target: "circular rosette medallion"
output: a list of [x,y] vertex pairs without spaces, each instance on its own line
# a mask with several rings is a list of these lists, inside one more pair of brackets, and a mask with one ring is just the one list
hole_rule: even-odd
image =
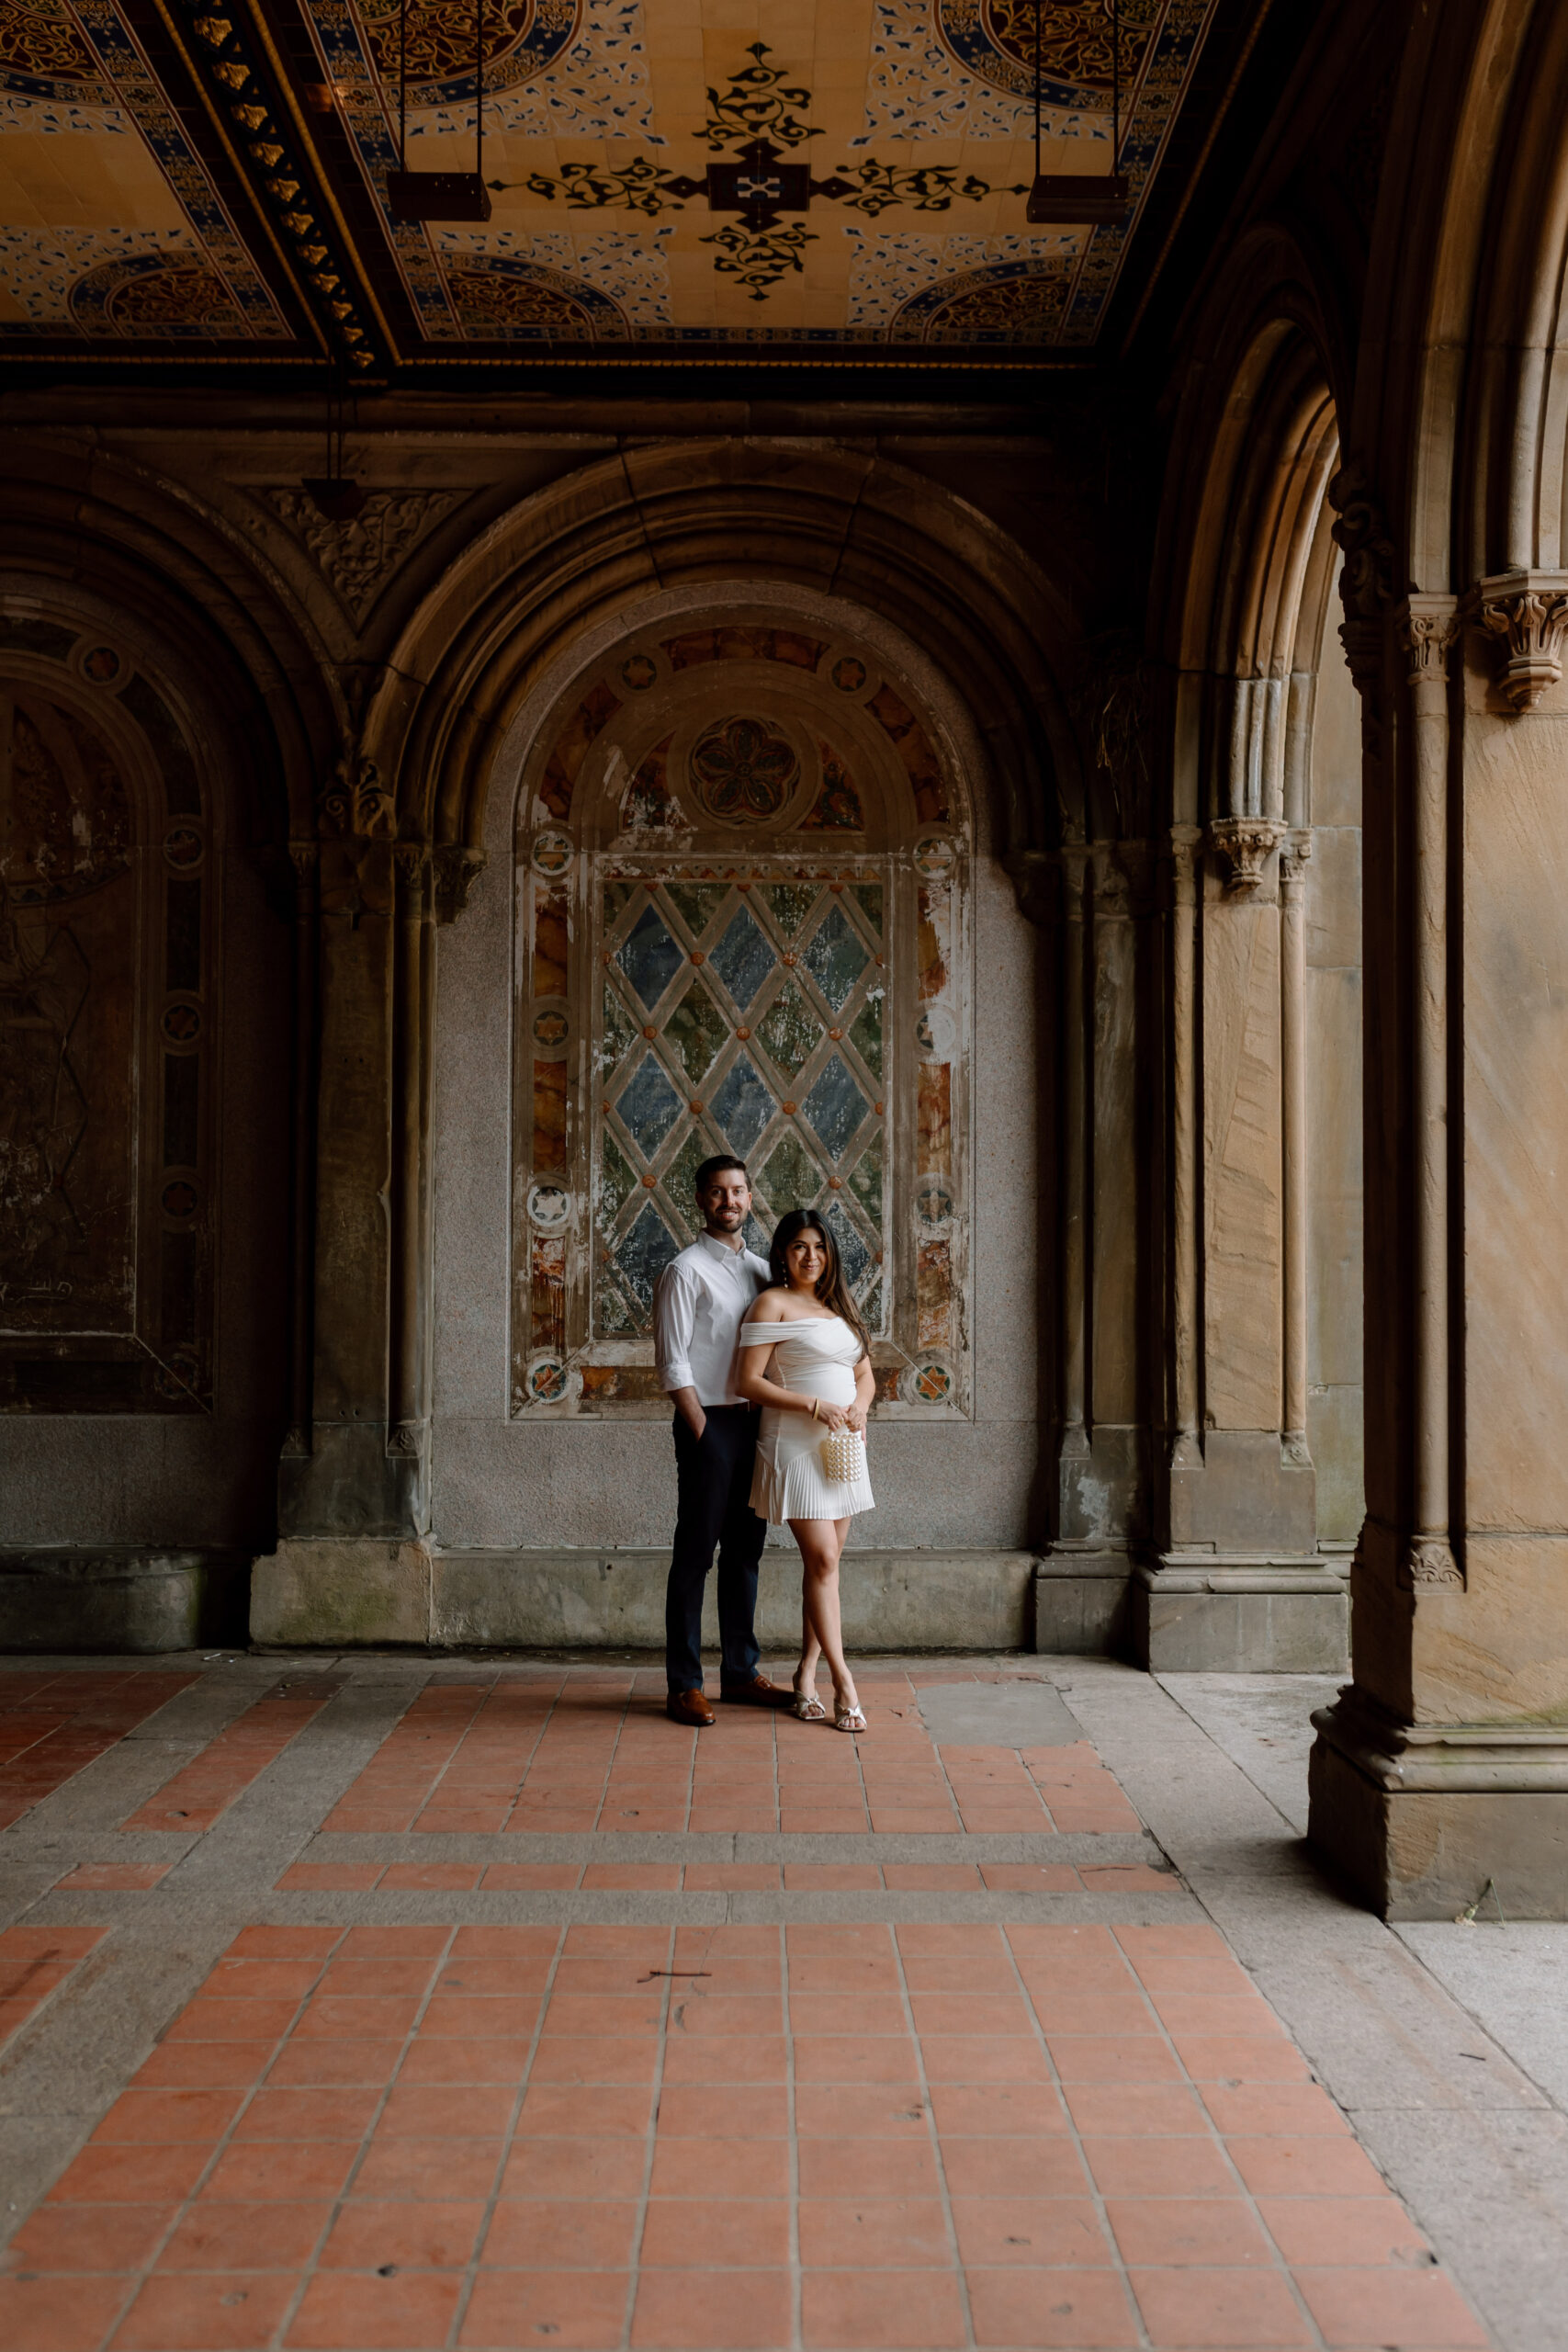
[[917,1364],[903,1389],[912,1402],[931,1406],[943,1405],[950,1401],[953,1390],[953,1376],[949,1368],[938,1359],[929,1358]]
[[692,797],[705,814],[726,824],[758,824],[779,818],[800,781],[799,756],[781,729],[764,719],[741,716],[715,722],[700,735],[689,757],[689,782]]

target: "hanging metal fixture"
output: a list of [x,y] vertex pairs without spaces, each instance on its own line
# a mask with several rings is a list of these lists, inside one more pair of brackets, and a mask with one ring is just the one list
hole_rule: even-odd
[[1035,172],[1026,208],[1026,219],[1031,224],[1076,225],[1115,225],[1126,220],[1130,209],[1129,179],[1121,170],[1119,0],[1111,0],[1112,43],[1112,120],[1111,171],[1109,175],[1045,174],[1041,169],[1042,130],[1042,16],[1044,0],[1034,0],[1033,92]]
[[406,164],[407,64],[407,22],[409,0],[400,0],[400,21],[399,170],[388,174],[388,195],[393,220],[401,225],[435,221],[487,221],[491,216],[491,199],[482,179],[485,0],[475,0],[476,166],[473,172],[411,171]]
[[323,476],[304,478],[301,485],[324,518],[339,524],[352,522],[364,509],[367,494],[359,482],[347,475],[344,469],[344,438],[353,396],[346,393],[340,362],[329,365],[326,425],[326,470]]

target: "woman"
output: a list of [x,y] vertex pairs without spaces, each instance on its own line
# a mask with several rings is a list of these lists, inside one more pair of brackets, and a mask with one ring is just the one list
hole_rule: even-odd
[[[781,1218],[769,1253],[772,1285],[759,1295],[739,1334],[739,1390],[762,1410],[750,1500],[752,1510],[773,1524],[789,1523],[803,1560],[803,1651],[794,1679],[795,1714],[805,1722],[826,1717],[815,1689],[818,1657],[826,1656],[833,1683],[835,1729],[856,1734],[868,1728],[841,1647],[838,1567],[852,1515],[874,1507],[864,1462],[863,1434],[874,1388],[867,1333],[847,1286],[831,1229],[811,1211],[795,1209]],[[858,1440],[859,1471],[849,1480],[832,1479],[823,1458],[824,1439],[840,1430],[853,1431]]]

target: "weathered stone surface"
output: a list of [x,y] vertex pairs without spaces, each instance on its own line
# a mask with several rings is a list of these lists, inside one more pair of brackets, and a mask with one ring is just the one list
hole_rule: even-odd
[[431,1640],[432,1555],[424,1546],[410,1543],[303,1539],[281,1542],[273,1555],[257,1559],[253,1567],[250,1632],[253,1641],[263,1645],[306,1647],[428,1645]]
[[129,1548],[74,1551],[0,1552],[0,1651],[24,1653],[151,1653],[186,1650],[206,1643],[232,1643],[245,1638],[249,1566],[245,1555]]

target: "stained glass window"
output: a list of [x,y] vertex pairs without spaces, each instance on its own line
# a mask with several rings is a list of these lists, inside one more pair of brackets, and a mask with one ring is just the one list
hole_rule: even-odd
[[603,1339],[651,1329],[652,1283],[661,1265],[700,1230],[692,1183],[697,1165],[713,1151],[732,1150],[750,1165],[761,1240],[786,1210],[824,1199],[856,1297],[865,1306],[876,1290],[884,1250],[884,1128],[879,885],[745,879],[721,885],[668,869],[621,897],[614,882],[604,892],[603,998],[595,1061],[603,1075],[602,1143],[595,1180],[594,1333]]

